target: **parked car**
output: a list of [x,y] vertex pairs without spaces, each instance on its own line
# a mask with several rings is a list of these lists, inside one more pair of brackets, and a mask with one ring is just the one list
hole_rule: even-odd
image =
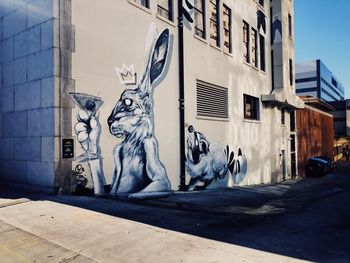
[[313,157],[315,158],[311,158],[308,160],[308,164],[306,167],[306,176],[309,177],[322,177],[330,173],[329,164],[330,163],[326,160],[319,158]]
[[330,158],[326,156],[318,156],[314,158],[321,159],[327,161],[328,171],[328,173],[331,173],[332,172],[335,165],[333,160]]

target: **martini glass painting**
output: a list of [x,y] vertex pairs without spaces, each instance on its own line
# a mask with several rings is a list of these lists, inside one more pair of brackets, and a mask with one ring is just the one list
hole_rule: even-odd
[[[95,117],[96,113],[103,103],[103,101],[100,97],[82,93],[79,93],[69,92],[70,97],[71,97],[74,102],[80,109],[85,111],[88,115],[88,121],[84,122],[87,127],[88,134],[91,130],[90,124],[89,122],[92,117]],[[78,161],[83,162],[96,159],[100,157],[98,154],[91,152],[89,145],[89,140],[88,139],[87,145],[87,149],[85,153],[81,155],[76,158]]]

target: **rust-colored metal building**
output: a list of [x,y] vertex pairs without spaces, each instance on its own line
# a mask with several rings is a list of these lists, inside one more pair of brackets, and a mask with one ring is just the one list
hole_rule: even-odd
[[305,104],[305,108],[297,111],[296,118],[298,133],[298,175],[304,177],[305,175],[305,166],[307,165],[308,159],[317,156],[326,156],[333,159],[334,133],[333,124],[333,116],[329,113],[333,110],[332,106],[314,97],[308,96],[303,96],[302,98]]

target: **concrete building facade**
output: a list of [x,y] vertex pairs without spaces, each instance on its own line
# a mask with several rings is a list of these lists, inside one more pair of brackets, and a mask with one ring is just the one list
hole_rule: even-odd
[[56,80],[60,78],[58,31],[59,11],[59,1],[9,1],[5,0],[0,3],[1,53],[1,80],[0,98],[1,110],[0,119],[1,127],[0,131],[1,139],[0,157],[1,177],[3,182],[7,181],[46,187],[54,187],[56,174],[59,170],[59,141],[60,133],[57,119],[60,111],[59,98],[55,95],[59,94],[59,85]]
[[[6,1],[1,5],[2,87],[2,104],[0,118],[2,126],[1,177],[7,181],[69,192],[93,188],[95,194],[102,194],[107,189],[113,194],[129,194],[136,197],[178,189],[199,190],[204,188],[277,182],[291,177],[296,169],[296,150],[291,145],[291,136],[296,132],[290,127],[294,120],[293,110],[303,107],[303,102],[295,96],[293,26],[293,1],[285,0],[259,1],[252,0],[196,1],[192,17],[184,20],[183,35],[178,28],[177,15],[180,11],[175,1],[149,1],[125,0],[121,1],[67,0],[29,0],[24,1]],[[181,99],[181,80],[185,85]],[[179,109],[184,108],[184,119]],[[182,174],[181,166],[187,170]]]
[[318,59],[318,60],[296,63],[296,91],[297,95],[302,96],[313,96],[327,102],[332,101],[339,101],[344,100],[344,88],[342,84],[330,70],[326,66],[322,61]]
[[350,136],[350,100],[348,99],[346,100],[329,102],[330,105],[335,109],[332,113],[334,117],[334,130],[336,135],[343,136]]
[[335,160],[338,160],[342,158],[345,149],[350,146],[350,99],[345,99],[347,100],[328,102],[335,109],[332,111],[334,126],[335,141],[334,148],[334,152]]

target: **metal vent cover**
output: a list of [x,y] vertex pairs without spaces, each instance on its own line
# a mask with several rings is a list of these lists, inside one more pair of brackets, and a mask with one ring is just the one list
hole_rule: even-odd
[[228,89],[223,87],[208,83],[203,81],[197,80],[196,84],[197,94],[197,117],[210,117],[215,118],[228,119]]

